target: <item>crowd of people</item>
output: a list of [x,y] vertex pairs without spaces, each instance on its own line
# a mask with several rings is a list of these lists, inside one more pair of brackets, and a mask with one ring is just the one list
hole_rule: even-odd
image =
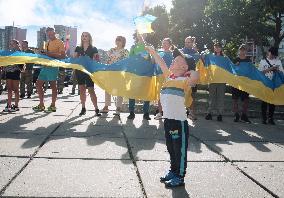
[[[184,178],[186,171],[187,153],[189,130],[187,119],[197,120],[195,102],[197,89],[196,84],[200,75],[196,71],[196,61],[193,56],[199,53],[196,47],[196,38],[188,36],[185,40],[184,48],[179,49],[174,46],[170,38],[164,38],[161,44],[162,49],[157,51],[152,47],[145,45],[145,41],[141,35],[137,34],[137,39],[129,51],[125,49],[126,39],[122,36],[118,36],[115,40],[115,47],[111,48],[107,53],[108,59],[106,63],[111,64],[133,55],[137,55],[147,53],[149,60],[158,65],[164,76],[164,82],[160,94],[155,119],[160,119],[164,118],[164,126],[167,149],[170,155],[171,163],[169,172],[164,176],[160,178],[160,181],[165,183],[166,187],[175,187],[184,185]],[[19,111],[19,99],[25,97],[30,98],[33,91],[33,64],[26,64],[22,65],[14,65],[1,68],[1,72],[5,72],[6,85],[8,93],[7,105],[3,111],[8,112]],[[57,94],[62,92],[61,79],[64,74],[64,69],[53,67],[42,66],[36,82],[36,89],[39,99],[39,104],[32,109],[38,111],[56,112],[56,106]],[[97,98],[94,87],[94,83],[89,75],[81,71],[75,70],[73,74],[73,83],[72,94],[75,94],[75,87],[78,83],[81,104],[82,108],[79,116],[86,114],[86,90],[88,90],[89,95],[95,110],[95,116],[99,116],[103,113],[108,113],[111,102],[111,95],[105,91],[105,105],[100,111],[97,102]],[[205,120],[213,120],[213,111],[216,110],[217,120],[221,122],[224,111],[224,103],[226,83],[211,83],[208,88],[209,92],[208,109]],[[234,122],[244,121],[242,122],[250,123],[247,113],[249,104],[249,94],[236,88],[232,88],[232,94],[234,118]],[[46,31],[47,36],[49,40],[47,43],[46,48],[41,50],[40,53],[56,59],[62,59],[66,57],[64,43],[56,37],[54,29],[49,27]],[[278,52],[276,48],[272,47],[268,51],[267,57],[260,62],[259,70],[263,72],[269,79],[272,79],[274,72],[284,72],[281,62],[278,58]],[[91,33],[83,32],[81,36],[81,44],[75,48],[74,59],[83,56],[87,56],[96,61],[101,61],[97,48],[93,45]],[[273,118],[275,105],[262,102],[261,108],[262,112],[262,120],[263,124],[275,124]],[[10,43],[10,50],[15,51],[21,51],[29,53],[35,53],[29,49],[27,41],[20,42],[13,39]],[[242,62],[248,62],[252,61],[246,57],[247,49],[245,45],[240,45],[238,56],[233,62],[238,66]],[[44,101],[44,84],[50,83],[52,94],[51,104],[46,108]],[[131,120],[135,118],[135,99],[129,98],[129,114],[127,118]],[[143,108],[143,118],[150,121],[150,101],[144,101]],[[212,52],[217,56],[225,56],[222,47],[221,43],[215,42]],[[116,110],[114,114],[119,116],[122,109],[123,98],[115,95],[116,99]],[[239,111],[238,104],[239,98],[242,102],[242,107]],[[12,98],[14,92],[15,97],[14,104],[12,104]]]

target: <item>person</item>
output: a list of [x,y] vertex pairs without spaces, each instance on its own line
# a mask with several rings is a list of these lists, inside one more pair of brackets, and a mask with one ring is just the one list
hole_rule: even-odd
[[[27,98],[31,98],[31,96],[33,92],[33,68],[34,64],[27,63],[29,64],[25,64],[25,71],[24,69],[22,73],[21,71],[20,86],[20,98],[24,98],[27,94]],[[34,55],[34,51],[30,49],[29,50],[28,41],[24,40],[21,42],[22,50],[23,52],[28,53],[33,53]],[[25,92],[25,84],[27,87],[27,92]]]
[[[224,101],[226,85],[225,83],[213,83],[209,84],[209,103],[208,112],[206,116],[205,117],[206,120],[212,120],[212,110],[215,109],[216,109],[218,114],[217,119],[217,121],[222,121],[222,115],[224,108]],[[217,42],[214,45],[214,54],[217,56],[224,56],[221,43]]]
[[173,51],[174,59],[170,68],[168,68],[165,62],[151,46],[146,48],[153,57],[162,70],[166,80],[161,90],[160,96],[161,104],[163,108],[164,115],[165,120],[164,125],[167,149],[170,155],[170,160],[171,166],[169,171],[166,175],[161,177],[160,181],[165,183],[166,188],[172,188],[184,185],[184,178],[186,173],[187,163],[187,150],[188,146],[189,130],[186,113],[185,102],[185,93],[189,91],[190,86],[194,86],[200,76],[195,71],[189,70],[190,59],[188,55],[185,55],[176,48]]
[[[8,98],[7,105],[3,111],[4,112],[12,112],[19,111],[19,90],[20,74],[23,69],[24,71],[24,65],[13,65],[4,67],[6,74],[6,82],[8,94]],[[11,51],[21,51],[20,45],[18,40],[13,39],[13,40],[10,41],[10,46],[9,46]],[[15,95],[15,103],[16,104],[12,105],[12,101],[13,91]]]
[[[124,49],[126,42],[126,38],[122,36],[117,36],[115,43],[116,47],[115,48],[111,48],[107,53],[108,57],[107,64],[111,64],[128,57],[129,53],[127,49]],[[103,113],[108,113],[109,109],[108,108],[111,104],[111,95],[106,92],[105,93],[105,105],[103,109],[102,110]],[[123,97],[119,96],[117,96],[116,101],[116,110],[115,115],[120,115],[120,114],[122,107]]]
[[[130,50],[129,55],[130,56],[141,54],[143,54],[145,51],[145,47],[143,39],[143,37],[139,34],[137,32],[136,36],[137,40],[136,39],[136,44],[132,46]],[[135,117],[134,108],[135,110],[135,99],[129,99],[129,111],[130,113],[127,118],[131,120],[133,120]],[[150,101],[144,101],[143,107],[143,111],[144,115],[143,114],[143,119],[147,120],[151,120],[150,116],[149,115]]]
[[[76,77],[76,72],[75,71],[77,70],[74,70],[73,69],[71,78],[72,82],[72,93],[71,91],[70,95],[75,95],[75,91],[76,87],[78,84]],[[79,86],[78,87],[78,95],[80,95]]]
[[[173,58],[172,51],[170,49],[172,45],[172,40],[169,38],[164,38],[162,42],[162,51],[158,54],[162,54],[162,57],[166,64],[168,68],[169,68],[172,62]],[[162,107],[159,99],[158,102],[158,108],[156,116],[153,118],[157,120],[162,119],[163,115]]]
[[[44,66],[41,70],[36,83],[36,86],[40,101],[39,105],[33,107],[34,112],[35,111],[45,111],[43,84],[48,81],[49,81],[52,91],[52,98],[51,105],[47,108],[47,112],[56,112],[56,105],[55,105],[57,97],[57,86],[56,81],[58,76],[59,68],[57,67],[50,67]],[[46,50],[42,51],[43,54],[56,59],[62,59],[66,57],[64,43],[60,40],[56,38],[54,28],[50,27],[46,28],[46,33],[49,40],[47,44],[47,46]]]
[[63,94],[63,90],[65,86],[64,82],[66,75],[66,73],[65,68],[61,67],[59,67],[58,78],[57,80],[58,94]]
[[[198,51],[196,45],[196,38],[191,36],[188,36],[185,40],[184,48],[182,48],[182,52],[185,54],[187,54],[192,57],[194,54],[198,53]],[[191,94],[192,98],[192,102],[191,105],[188,105],[187,110],[188,108],[187,113],[188,117],[192,120],[197,120],[197,117],[195,112],[194,103],[196,96],[197,91],[197,87],[195,86],[196,87],[192,87],[192,91]],[[191,64],[191,70],[195,70],[196,69],[196,65],[195,62]],[[192,59],[194,60],[193,57]]]
[[[239,122],[240,118],[242,122],[250,123],[252,122],[248,119],[247,114],[249,98],[249,94],[246,92],[233,87],[232,88],[232,92],[233,106],[233,110],[235,118],[234,117],[234,122]],[[247,49],[245,45],[241,45],[239,48],[239,55],[234,61],[236,65],[240,65],[241,62],[251,62],[251,60],[246,56],[247,52]],[[243,103],[241,116],[240,117],[238,106],[238,101],[239,97]]]
[[[259,70],[263,72],[265,76],[272,80],[274,75],[276,72],[280,72],[284,73],[284,72],[281,61],[279,60],[278,55],[278,49],[274,47],[272,47],[268,50],[268,54],[266,59],[261,60],[259,67]],[[262,122],[263,124],[267,124],[267,106],[268,108],[268,124],[275,125],[274,118],[273,119],[275,109],[275,105],[274,104],[270,104],[266,102],[262,101],[261,107],[262,115]]]
[[[94,107],[95,107],[95,113],[96,117],[101,115],[97,104],[97,97],[94,88],[94,83],[89,75],[81,71],[77,70],[75,72],[77,81],[79,86],[80,94],[80,98],[82,106],[82,107],[81,111],[79,115],[81,116],[86,114],[86,105],[85,107],[86,99],[86,89],[88,89],[89,94]],[[90,33],[88,32],[83,32],[81,35],[81,45],[76,47],[74,55],[74,57],[87,56],[91,58],[93,60],[99,61],[99,57],[97,48],[92,46],[92,37]]]

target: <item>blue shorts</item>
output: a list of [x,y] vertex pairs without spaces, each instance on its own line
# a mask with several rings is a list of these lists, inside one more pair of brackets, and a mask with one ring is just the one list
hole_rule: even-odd
[[39,73],[38,80],[47,81],[56,81],[57,79],[58,74],[59,72],[59,68],[57,67],[43,67],[42,69],[41,67],[40,75]]

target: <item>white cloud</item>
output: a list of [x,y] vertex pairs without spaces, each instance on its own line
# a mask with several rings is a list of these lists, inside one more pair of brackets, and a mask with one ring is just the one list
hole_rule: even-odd
[[[91,33],[94,38],[95,46],[102,49],[108,49],[114,46],[114,40],[117,35],[121,35],[127,37],[127,43],[126,47],[129,48],[133,43],[132,35],[135,29],[132,18],[136,16],[143,2],[142,0],[126,0],[120,1],[115,5],[115,9],[113,12],[123,11],[124,17],[122,18],[115,18],[108,16],[102,11],[94,11],[95,9],[90,6],[90,1],[56,1],[56,7],[60,9],[60,13],[54,13],[54,7],[46,0],[0,0],[0,26],[11,25],[15,22],[15,25],[22,26],[47,26],[57,24],[57,25],[78,26],[78,45],[80,41],[80,36],[83,31],[87,31]],[[28,29],[28,34],[27,39],[31,39],[30,43],[34,46],[36,45],[36,28]],[[167,0],[165,1],[157,0],[152,2],[152,6],[159,4],[165,4],[168,10],[171,5],[171,1]],[[103,4],[107,2],[99,2]]]

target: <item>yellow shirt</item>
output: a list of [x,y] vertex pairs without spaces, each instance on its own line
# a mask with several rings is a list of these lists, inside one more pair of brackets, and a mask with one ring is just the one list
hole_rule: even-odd
[[60,39],[56,39],[54,40],[50,40],[47,44],[47,51],[49,52],[58,53],[63,52],[65,51],[65,47],[63,41],[59,40]]

